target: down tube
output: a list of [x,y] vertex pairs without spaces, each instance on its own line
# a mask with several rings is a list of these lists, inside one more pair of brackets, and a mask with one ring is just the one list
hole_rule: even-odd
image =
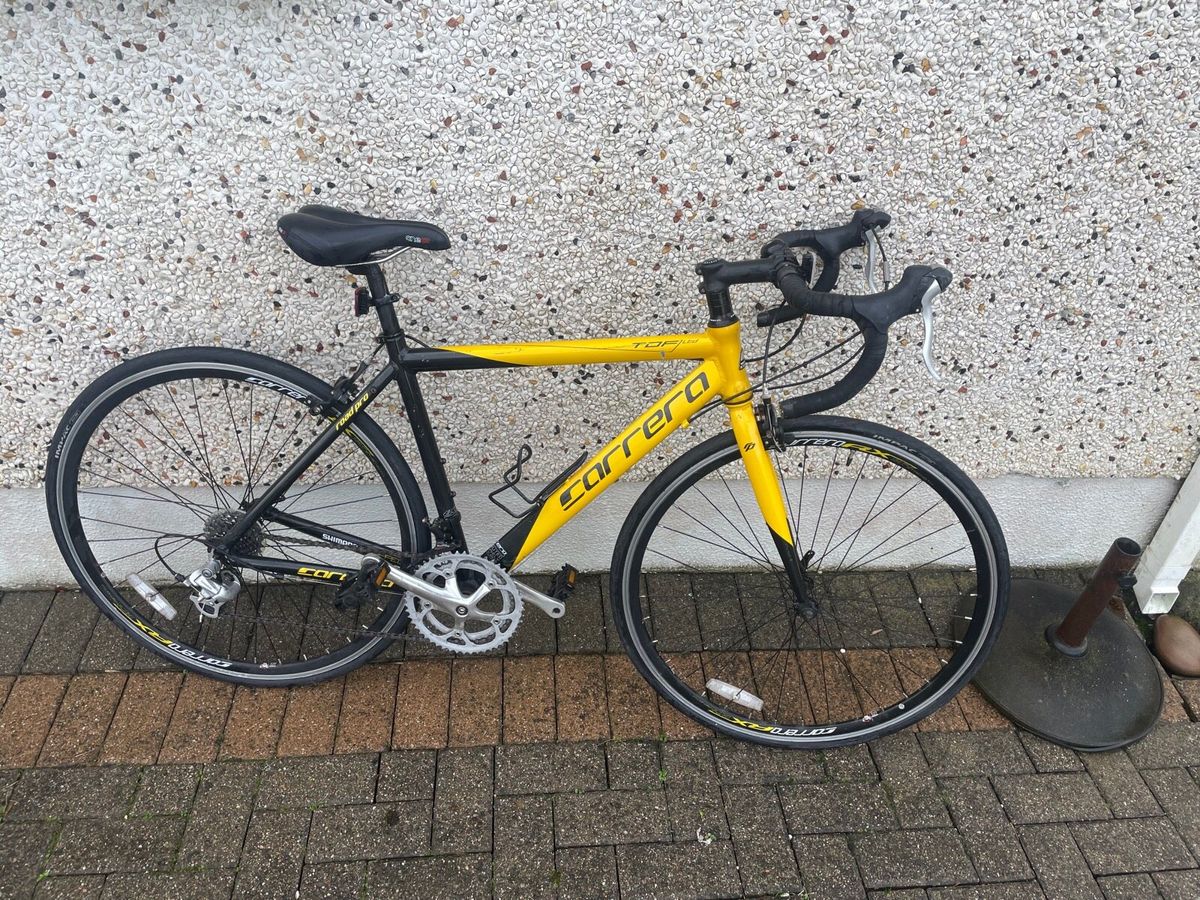
[[725,384],[717,363],[707,359],[673,386],[618,436],[572,474],[540,508],[531,512],[498,541],[493,550],[498,550],[502,561],[511,569],[527,557],[558,529],[591,502],[676,429],[684,425],[702,407],[720,394]]

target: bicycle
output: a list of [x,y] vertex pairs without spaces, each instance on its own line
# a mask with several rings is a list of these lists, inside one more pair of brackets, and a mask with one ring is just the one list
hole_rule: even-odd
[[[502,652],[528,605],[554,618],[564,615],[577,572],[565,564],[546,593],[518,579],[512,570],[663,440],[701,414],[724,406],[731,428],[687,450],[656,476],[633,506],[616,542],[609,582],[612,619],[634,666],[671,706],[717,732],[774,746],[819,748],[868,740],[913,724],[941,707],[971,678],[997,636],[1007,603],[1008,561],[1002,533],[983,495],[953,463],[917,439],[882,425],[822,413],[856,395],[879,370],[893,322],[920,311],[926,327],[924,354],[931,371],[932,301],[952,280],[946,269],[913,266],[880,292],[874,280],[887,214],[863,209],[842,227],[786,232],[768,241],[757,260],[707,260],[696,267],[709,318],[704,332],[523,343],[430,346],[404,333],[380,265],[409,249],[446,250],[451,241],[428,223],[370,218],[322,205],[282,216],[278,231],[291,249],[314,266],[344,267],[366,283],[354,290],[355,315],[377,314],[381,330],[373,351],[333,385],[289,364],[243,350],[189,347],[154,352],[122,363],[93,382],[68,409],[50,446],[45,489],[54,533],[74,577],[102,611],[136,641],[188,670],[247,685],[292,685],[343,675],[410,635],[453,653]],[[470,553],[417,376],[425,372],[676,360],[696,365],[598,452],[580,457],[531,497],[521,486],[526,445],[492,497],[518,520],[482,554]],[[801,365],[770,376],[769,362],[798,340],[811,316],[849,319],[863,343],[830,369],[840,379],[830,387],[777,403],[772,392]],[[409,464],[368,410],[392,383],[397,384],[435,509],[431,516]],[[752,283],[775,285],[784,299],[756,316],[767,332],[767,352],[746,360],[729,288]],[[867,295],[833,293],[844,252],[867,247]],[[773,328],[798,321],[786,342],[771,350]],[[387,360],[368,382],[361,379],[380,351]],[[810,358],[833,360],[848,338]],[[746,363],[762,362],[760,384],[752,384]]]

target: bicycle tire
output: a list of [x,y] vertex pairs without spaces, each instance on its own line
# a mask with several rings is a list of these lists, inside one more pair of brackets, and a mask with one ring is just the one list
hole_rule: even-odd
[[[91,383],[67,410],[52,441],[46,469],[46,500],[53,532],[66,563],[80,586],[101,611],[136,643],[184,668],[226,681],[258,686],[279,686],[310,683],[340,676],[374,658],[409,624],[400,592],[389,593],[367,637],[347,637],[347,643],[335,653],[269,666],[225,659],[172,636],[162,620],[151,619],[144,608],[137,608],[127,586],[124,595],[98,561],[80,513],[80,464],[92,436],[124,401],[161,386],[182,383],[184,379],[204,379],[248,385],[305,407],[310,415],[335,398],[330,384],[290,364],[251,352],[225,348],[187,347],[154,352],[125,362]],[[410,467],[383,429],[368,416],[360,413],[344,433],[380,479],[382,502],[391,502],[404,552],[423,552],[431,547],[424,500]],[[142,485],[133,498],[161,504],[170,496],[150,501],[151,491]],[[324,426],[324,416],[316,415],[309,426],[315,430]],[[245,480],[249,483],[255,467],[252,454]],[[132,492],[123,490],[119,497],[124,502]]]
[[[985,498],[967,476],[945,456],[910,435],[869,422],[836,416],[813,416],[781,423],[786,447],[803,447],[807,464],[809,447],[833,448],[835,452],[860,452],[883,460],[906,477],[914,475],[944,500],[961,521],[977,563],[975,601],[959,600],[958,616],[954,627],[962,639],[949,659],[926,684],[913,690],[911,705],[898,700],[900,708],[836,722],[774,722],[754,719],[750,712],[730,712],[738,704],[714,697],[710,684],[701,689],[696,682],[712,670],[708,660],[719,655],[706,642],[702,593],[690,596],[700,577],[690,573],[680,591],[687,591],[697,616],[698,654],[686,654],[684,644],[665,649],[658,646],[665,630],[678,629],[677,622],[669,628],[654,619],[653,610],[660,600],[641,591],[650,578],[666,578],[645,567],[646,550],[663,518],[687,491],[723,465],[741,463],[731,431],[712,437],[674,461],[644,490],[626,519],[615,548],[611,573],[610,598],[614,620],[623,644],[635,667],[672,707],[710,729],[741,739],[770,746],[812,749],[830,748],[871,740],[915,724],[944,706],[969,680],[982,663],[999,633],[1006,608],[1009,576],[1007,552],[1001,528]],[[812,685],[813,653],[817,653],[824,679],[827,649],[800,650],[799,645],[783,651],[785,660],[780,678],[780,696],[786,686],[813,710],[818,708],[817,688]],[[676,670],[678,660],[696,655],[691,685]],[[757,671],[749,635],[744,651],[751,680]],[[875,662],[882,647],[859,640],[858,655],[872,654]],[[723,544],[701,531],[709,553],[720,557]],[[852,687],[861,713],[869,705],[851,676]],[[672,621],[678,620],[681,607],[673,597],[660,602],[674,610]],[[788,679],[787,657],[796,656],[796,679]],[[723,646],[719,651],[732,659],[743,653],[741,649]],[[894,681],[912,677],[894,662]],[[843,642],[851,631],[838,622],[838,636]],[[891,653],[913,654],[913,648],[892,648]],[[819,527],[826,509],[824,499],[816,520]],[[749,616],[743,608],[744,628],[750,633]],[[825,710],[833,711],[826,684]],[[901,572],[910,584],[915,584],[913,572]],[[935,570],[920,571],[920,578],[934,577]],[[795,640],[798,631],[793,623],[788,640]],[[825,550],[838,532],[836,524]],[[711,525],[701,522],[694,527],[708,529]],[[800,681],[802,687],[792,688],[791,681]],[[742,574],[727,576],[738,582]],[[849,658],[843,646],[841,660]],[[872,524],[879,516],[863,520]],[[719,510],[708,520],[719,519]],[[928,606],[921,606],[928,620]],[[738,518],[731,512],[727,522]],[[923,603],[918,589],[917,604]]]

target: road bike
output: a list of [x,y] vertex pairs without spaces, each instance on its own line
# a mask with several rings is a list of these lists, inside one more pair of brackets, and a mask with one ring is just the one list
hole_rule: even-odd
[[[932,301],[952,280],[948,270],[917,265],[877,290],[886,213],[860,209],[845,226],[780,233],[753,260],[707,260],[696,267],[709,320],[703,332],[434,347],[404,332],[380,265],[407,250],[442,251],[451,245],[441,228],[422,222],[372,218],[326,206],[307,206],[278,220],[287,246],[312,265],[345,268],[356,277],[355,314],[377,314],[381,332],[371,353],[332,385],[286,362],[238,349],[190,347],[153,352],[122,363],[93,382],[68,409],[53,439],[46,470],[46,496],[54,534],[72,574],[96,605],[135,641],[186,669],[250,686],[289,686],[343,675],[401,640],[461,654],[504,652],[528,607],[556,619],[567,611],[577,572],[567,563],[542,591],[514,572],[542,544],[675,431],[723,407],[730,429],[690,447],[652,480],[632,507],[616,542],[607,589],[613,624],[635,668],[671,706],[717,732],[773,746],[819,749],[868,740],[913,724],[941,707],[970,679],[996,638],[1006,608],[1009,573],[1004,538],[986,499],[960,469],[927,444],[890,427],[822,413],[849,400],[877,374],[894,321],[920,312],[925,326],[924,358],[932,371]],[[493,497],[517,522],[480,553],[469,548],[418,379],[420,373],[637,362],[639,374],[676,360],[693,366],[604,447],[576,460],[537,492],[523,486],[524,446]],[[774,285],[783,300],[756,315],[768,332],[764,354],[746,357],[730,288],[748,284]],[[370,414],[373,403],[396,384],[434,507],[430,512],[409,462]],[[780,352],[805,345],[804,326],[815,317],[838,317],[857,327],[779,372]],[[866,247],[867,294],[834,293],[845,253]],[[827,363],[835,384],[781,401],[776,392],[817,381],[805,373]],[[774,329],[785,324],[791,335],[771,348]],[[378,373],[363,378],[382,352]]]

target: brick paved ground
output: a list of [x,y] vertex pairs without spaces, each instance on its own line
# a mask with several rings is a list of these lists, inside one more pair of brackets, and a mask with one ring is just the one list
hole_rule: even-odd
[[806,896],[950,900],[1017,897],[1200,898],[1200,693],[1197,682],[1169,682],[1164,724],[1142,744],[1116,753],[1083,756],[1016,732],[973,690],[918,729],[866,746],[822,754],[774,752],[715,737],[660,705],[621,655],[606,621],[599,582],[588,579],[559,623],[531,615],[504,655],[453,661],[411,648],[338,681],[289,691],[253,691],[179,673],[136,651],[75,592],[11,592],[0,597],[0,897],[171,897],[359,897]]

